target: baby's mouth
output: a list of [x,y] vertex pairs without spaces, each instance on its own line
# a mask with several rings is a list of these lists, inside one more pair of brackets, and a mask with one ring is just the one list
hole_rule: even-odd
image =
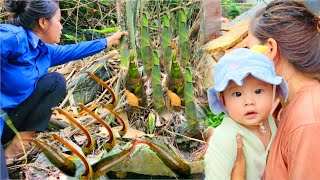
[[246,112],[245,116],[249,118],[252,118],[256,117],[256,116],[258,113],[254,111],[249,111],[247,112]]
[[254,111],[248,111],[245,115],[258,114]]

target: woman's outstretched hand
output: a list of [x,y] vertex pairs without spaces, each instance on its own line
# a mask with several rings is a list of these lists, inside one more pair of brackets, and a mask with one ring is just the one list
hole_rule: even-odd
[[120,41],[120,39],[123,35],[128,36],[128,32],[126,31],[118,31],[112,35],[108,37],[107,38],[108,43],[108,47],[113,46],[111,45],[118,44]]
[[245,180],[246,178],[246,166],[245,157],[243,151],[243,144],[241,135],[238,134],[236,138],[237,142],[237,155],[234,167],[231,174],[231,180]]

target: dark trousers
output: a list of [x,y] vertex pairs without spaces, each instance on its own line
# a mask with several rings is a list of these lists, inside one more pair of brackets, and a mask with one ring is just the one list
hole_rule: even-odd
[[0,156],[1,154],[0,161],[1,161],[0,168],[0,178],[1,180],[8,179],[9,179],[8,175],[8,171],[6,166],[5,157],[2,145],[0,142]]
[[[15,108],[8,111],[8,115],[19,132],[24,131],[44,131],[47,126],[51,116],[52,112],[52,108],[58,105],[66,93],[66,81],[64,77],[59,73],[53,72],[54,73],[49,73],[44,76],[40,78],[34,91],[29,97]],[[1,140],[3,145],[11,140],[15,135],[13,131],[5,124]]]

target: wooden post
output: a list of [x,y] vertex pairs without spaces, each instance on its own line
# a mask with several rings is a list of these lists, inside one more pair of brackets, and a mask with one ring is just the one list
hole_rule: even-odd
[[204,43],[205,43],[211,40],[215,39],[220,36],[221,22],[221,11],[222,13],[221,5],[221,1],[219,0],[203,0],[203,15],[204,35]]

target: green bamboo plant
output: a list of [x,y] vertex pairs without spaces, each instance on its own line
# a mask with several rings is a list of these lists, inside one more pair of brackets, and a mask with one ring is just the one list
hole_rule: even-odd
[[[120,48],[120,62],[121,60],[120,66],[122,70],[127,70],[126,68],[128,67],[129,63],[128,56],[129,58],[129,52],[128,41],[127,43],[128,38],[126,36],[122,36],[120,40],[120,44],[119,42]],[[122,29],[124,29],[123,27]]]
[[149,25],[147,15],[146,13],[142,13],[141,22],[142,22],[141,33],[141,59],[144,66],[144,70],[149,77],[150,77],[152,69],[152,49],[150,44]]
[[187,63],[191,61],[190,46],[190,44],[188,36],[187,19],[187,17],[184,9],[181,9],[179,12],[180,17],[179,26],[179,43],[180,55],[181,61],[180,61],[183,68],[186,68],[187,64]]
[[164,108],[164,104],[162,87],[161,82],[161,75],[160,64],[159,60],[158,53],[157,51],[154,51],[153,56],[153,65],[151,77],[152,78],[151,83],[153,91],[152,96],[154,102],[154,106],[158,113],[161,113]]
[[130,49],[134,49],[135,51],[136,47],[135,40],[135,36],[134,31],[135,33],[134,18],[134,12],[133,12],[135,8],[133,8],[134,6],[132,3],[134,2],[130,0],[126,1],[125,0],[126,8],[126,23],[128,27],[130,40]]
[[127,90],[135,95],[138,99],[141,106],[145,106],[146,102],[146,95],[144,90],[143,81],[139,72],[138,67],[135,61],[134,54],[134,53],[131,49],[129,59],[129,65],[128,72],[126,76],[126,81],[125,86]]
[[191,132],[197,129],[199,125],[199,123],[197,119],[197,115],[195,106],[194,101],[195,100],[194,93],[194,89],[192,79],[191,67],[187,67],[186,69],[185,88],[185,111],[187,118],[187,123],[188,127]]
[[171,64],[172,49],[171,44],[171,38],[170,27],[169,14],[167,13],[165,13],[162,18],[162,39],[161,43],[162,49],[162,56],[164,60],[165,68],[167,74],[170,74]]
[[176,51],[173,51],[172,54],[172,61],[171,70],[169,76],[169,90],[170,90],[176,94],[181,98],[185,97],[184,96],[184,76],[180,67],[178,60],[177,61]]

